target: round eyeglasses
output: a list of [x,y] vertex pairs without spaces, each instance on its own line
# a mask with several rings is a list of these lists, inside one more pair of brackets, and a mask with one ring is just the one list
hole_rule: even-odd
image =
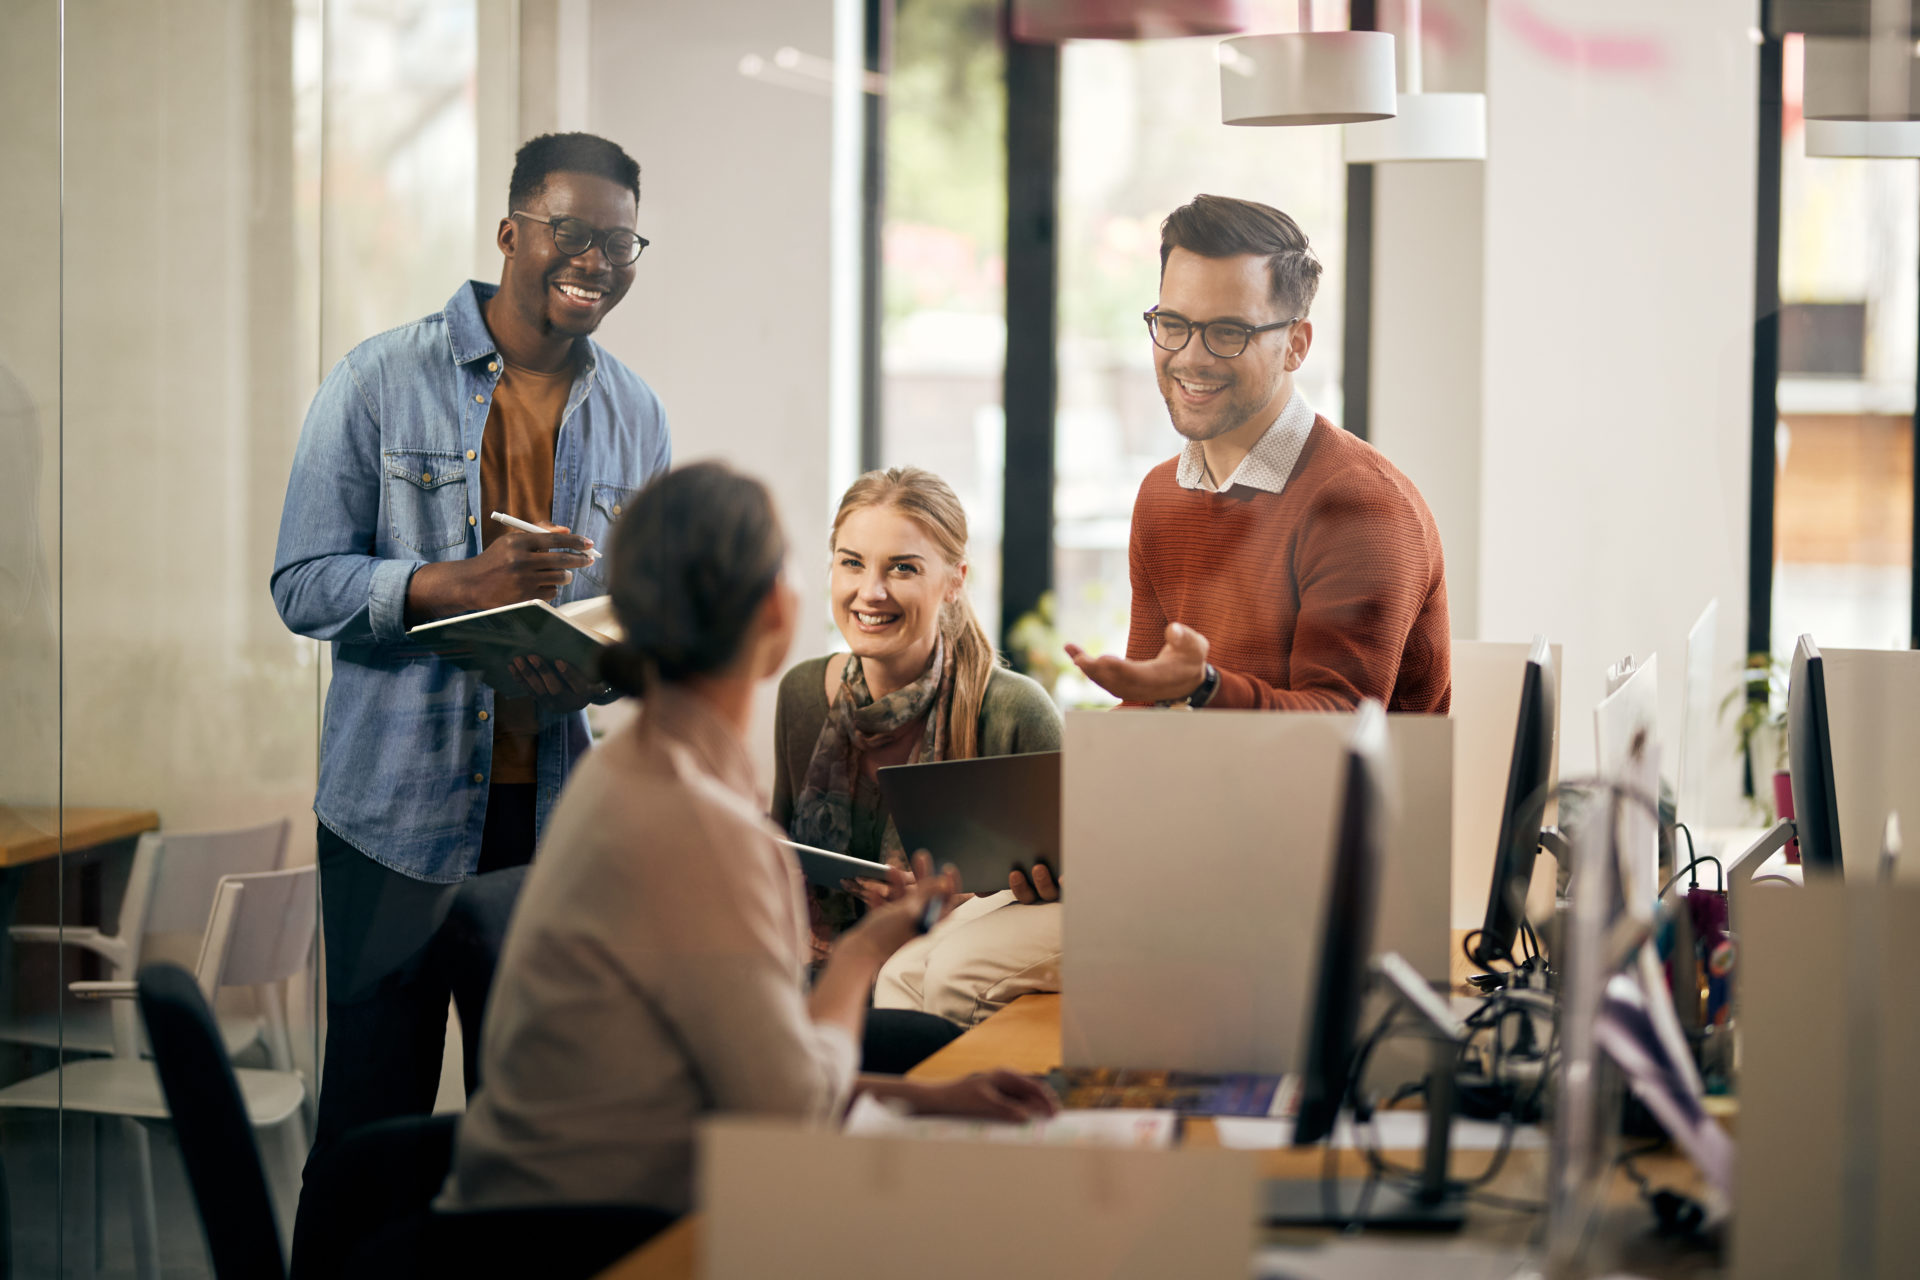
[[549,219],[520,211],[513,211],[508,215],[547,225],[552,235],[556,249],[569,258],[580,256],[590,251],[596,242],[600,243],[609,265],[619,268],[633,265],[650,242],[630,230],[619,228],[602,231],[582,219],[564,216]]
[[1154,343],[1162,349],[1172,352],[1180,351],[1188,345],[1196,329],[1200,331],[1203,344],[1210,353],[1219,358],[1230,359],[1242,354],[1253,336],[1300,322],[1301,317],[1259,326],[1247,326],[1236,322],[1219,320],[1198,324],[1178,315],[1150,310],[1142,314]]

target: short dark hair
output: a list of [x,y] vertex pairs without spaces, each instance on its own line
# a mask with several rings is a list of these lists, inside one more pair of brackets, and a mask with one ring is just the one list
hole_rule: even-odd
[[653,680],[675,683],[723,668],[736,657],[757,612],[785,564],[788,546],[771,496],[761,482],[711,460],[682,467],[655,478],[628,502],[615,529],[609,559],[609,585],[613,608],[626,637],[602,655],[601,676],[628,695],[643,696]]
[[618,144],[597,135],[581,132],[540,135],[525,143],[517,153],[509,190],[509,211],[519,211],[540,195],[550,175],[557,172],[579,172],[601,177],[627,188],[639,202],[640,196],[640,166]]
[[1285,213],[1260,202],[1203,194],[1169,214],[1161,226],[1161,275],[1175,246],[1204,257],[1221,258],[1255,254],[1268,256],[1272,293],[1283,317],[1306,317],[1315,298],[1322,268],[1297,223]]

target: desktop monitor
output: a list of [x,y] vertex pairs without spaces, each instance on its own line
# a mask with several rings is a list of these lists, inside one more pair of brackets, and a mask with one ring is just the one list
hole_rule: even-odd
[[1556,715],[1551,649],[1545,637],[1536,635],[1524,671],[1520,703],[1488,903],[1474,952],[1475,962],[1486,967],[1496,960],[1512,960],[1539,846],[1541,816],[1530,804],[1547,784],[1551,775]]
[[1688,632],[1683,677],[1682,715],[1676,789],[1676,819],[1698,829],[1706,823],[1705,811],[1714,731],[1714,685],[1718,600],[1711,600]]
[[1798,639],[1790,669],[1788,699],[1788,759],[1794,810],[1794,824],[1804,867],[1839,873],[1843,866],[1823,660],[1810,634]]
[[1331,1134],[1350,1082],[1362,1005],[1367,991],[1378,907],[1383,843],[1387,821],[1384,790],[1388,773],[1386,717],[1381,704],[1370,700],[1362,704],[1344,762],[1345,779],[1335,846],[1322,913],[1316,984],[1307,1015],[1305,1055],[1293,1142],[1297,1147],[1315,1144]]

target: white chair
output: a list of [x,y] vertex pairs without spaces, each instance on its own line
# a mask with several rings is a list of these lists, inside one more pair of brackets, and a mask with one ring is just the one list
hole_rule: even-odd
[[[317,868],[310,867],[223,877],[216,886],[195,976],[210,1006],[221,987],[251,986],[278,998],[278,985],[308,969],[317,927]],[[0,1108],[55,1110],[93,1117],[96,1163],[101,1120],[120,1117],[128,1151],[136,1275],[142,1280],[157,1280],[159,1272],[150,1150],[145,1125],[167,1121],[169,1114],[154,1064],[133,1055],[72,1060],[53,1070],[0,1089]],[[287,1187],[297,1187],[308,1144],[303,1109],[308,1092],[303,1077],[290,1069],[235,1069],[246,1111],[256,1130],[276,1129]],[[114,1007],[132,1010],[133,981],[73,983],[76,994],[90,998],[115,997]],[[99,1239],[99,1203],[94,1204],[96,1253]]]
[[[14,942],[73,946],[106,959],[112,981],[132,981],[143,959],[144,940],[151,934],[194,933],[205,927],[217,883],[225,876],[281,869],[287,852],[290,823],[284,818],[260,826],[207,833],[145,833],[137,842],[114,934],[105,934],[100,928],[18,924],[9,931]],[[65,1009],[0,1016],[0,1041],[76,1053],[137,1057],[147,1053],[143,1031],[130,1001],[68,1003]],[[284,1008],[275,992],[262,1007],[266,1017],[225,1016],[218,1019],[229,1056],[235,1057],[264,1036],[271,1065],[285,1071],[293,1066]]]

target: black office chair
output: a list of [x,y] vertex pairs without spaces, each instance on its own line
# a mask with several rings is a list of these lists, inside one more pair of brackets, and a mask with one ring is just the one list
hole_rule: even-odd
[[183,1156],[216,1277],[220,1280],[283,1280],[286,1274],[268,1184],[242,1097],[216,1021],[193,975],[171,963],[143,966],[137,976],[138,998],[157,1070]]

